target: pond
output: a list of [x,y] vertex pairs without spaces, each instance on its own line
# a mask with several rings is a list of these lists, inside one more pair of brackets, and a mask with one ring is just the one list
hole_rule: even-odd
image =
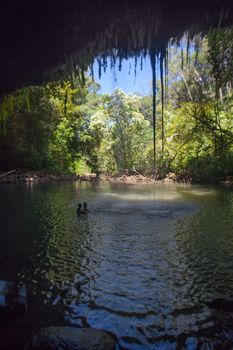
[[[127,184],[111,183],[78,182],[63,184],[48,184],[2,185],[0,189],[0,217],[1,221],[0,244],[0,279],[21,281],[26,284],[28,296],[28,309],[24,326],[26,333],[30,334],[44,326],[55,325],[66,325],[97,328],[111,332],[118,338],[118,349],[157,349],[161,350],[180,349],[227,349],[233,346],[232,314],[233,304],[233,271],[233,193],[232,189],[197,186],[166,184]],[[76,216],[77,203],[87,201],[90,211],[87,215]]]

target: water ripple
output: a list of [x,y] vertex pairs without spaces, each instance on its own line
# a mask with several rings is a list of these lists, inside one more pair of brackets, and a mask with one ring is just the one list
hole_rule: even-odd
[[[15,219],[25,247],[19,244],[15,253],[18,259],[14,266],[4,268],[9,277],[16,271],[19,279],[28,284],[30,311],[30,322],[36,325],[69,324],[85,327],[94,327],[110,331],[118,337],[118,349],[203,349],[220,348],[224,342],[233,346],[229,324],[232,324],[232,315],[224,309],[224,300],[231,298],[233,291],[233,193],[195,187],[157,187],[155,195],[153,185],[138,186],[81,184],[71,185],[43,185],[36,187],[29,197],[22,188],[18,199],[27,208],[24,223],[18,215]],[[90,203],[90,213],[86,216],[77,217],[75,211],[77,202],[86,200]],[[11,254],[11,241],[5,237],[4,246],[4,257]],[[9,236],[14,238],[15,232],[11,226],[5,226]]]

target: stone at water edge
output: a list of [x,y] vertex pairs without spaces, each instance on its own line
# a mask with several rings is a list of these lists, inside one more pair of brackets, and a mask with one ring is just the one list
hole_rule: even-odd
[[206,301],[205,304],[209,307],[213,309],[220,310],[224,311],[233,312],[233,299],[227,299],[217,298],[210,301]]
[[0,317],[3,316],[7,316],[22,315],[26,312],[27,308],[26,297],[26,288],[24,284],[20,285],[15,282],[6,281],[0,280]]
[[116,346],[116,341],[108,333],[101,330],[88,328],[62,327],[48,327],[43,329],[26,345],[25,350],[55,350],[59,349],[76,350],[114,350]]

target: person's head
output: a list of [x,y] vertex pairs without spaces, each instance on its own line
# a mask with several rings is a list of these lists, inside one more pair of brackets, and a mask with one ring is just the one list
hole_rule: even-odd
[[86,210],[87,206],[87,202],[84,202],[83,205],[83,206]]
[[81,203],[78,203],[78,208],[81,209],[82,205]]

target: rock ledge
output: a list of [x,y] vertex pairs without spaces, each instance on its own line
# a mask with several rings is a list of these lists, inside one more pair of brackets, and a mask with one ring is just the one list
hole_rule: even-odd
[[62,327],[48,327],[44,328],[26,345],[25,350],[60,350],[64,349],[69,350],[114,350],[116,345],[115,340],[106,332],[101,330],[88,328]]

